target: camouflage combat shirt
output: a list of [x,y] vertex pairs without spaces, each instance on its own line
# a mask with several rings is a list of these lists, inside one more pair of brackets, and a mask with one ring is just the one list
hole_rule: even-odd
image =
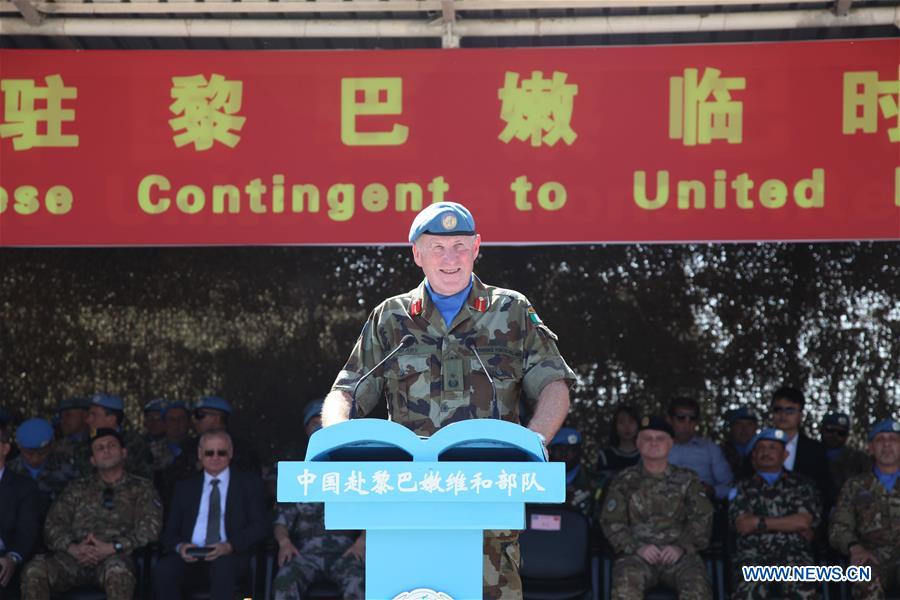
[[309,553],[335,555],[342,555],[355,541],[360,532],[355,531],[333,530],[326,530],[324,523],[324,503],[279,503],[276,508],[276,517],[273,524],[282,525],[287,529],[290,539],[302,555]]
[[[808,513],[812,516],[811,530],[818,527],[822,514],[822,504],[820,495],[812,480],[785,470],[773,485],[769,485],[763,478],[756,474],[737,483],[731,495],[728,509],[730,527],[734,530],[736,518],[746,512],[759,517],[782,517],[799,513]],[[810,543],[798,532],[765,531],[736,537],[735,562],[742,564],[780,564],[790,559],[795,561],[801,559],[810,564],[813,560]]]
[[[72,482],[53,505],[48,515],[45,528],[45,539],[50,550],[64,552],[70,544],[80,542],[89,533],[106,542],[118,541],[123,544],[123,552],[127,553],[158,539],[162,525],[162,505],[157,493],[149,480],[127,473],[110,487],[96,474]],[[104,493],[105,489],[111,489],[111,501],[104,507]],[[106,497],[110,497],[110,492],[106,492]]]
[[833,548],[845,554],[849,552],[848,547],[854,543],[860,543],[867,549],[877,555],[882,553],[900,558],[900,483],[895,485],[889,494],[871,471],[851,478],[842,487],[835,509],[832,514],[829,540]]
[[386,398],[390,418],[420,435],[430,435],[445,425],[464,420],[491,417],[491,386],[474,353],[464,345],[467,339],[472,339],[496,386],[500,418],[519,423],[519,400],[521,395],[533,407],[544,387],[555,380],[574,381],[574,374],[558,352],[555,335],[542,323],[526,298],[518,292],[485,285],[474,275],[472,288],[459,313],[448,327],[427,292],[424,281],[415,290],[386,300],[373,310],[347,362],[331,389],[351,394],[358,379],[395,348],[406,334],[414,335],[416,343],[404,349],[380,371],[364,381],[357,392],[360,414],[368,414],[382,397]]
[[691,553],[704,549],[708,545],[712,529],[713,507],[699,478],[693,471],[669,464],[662,474],[652,474],[645,471],[642,463],[623,470],[615,476],[607,489],[600,519],[604,534],[617,555],[630,555],[643,545],[652,544],[657,546],[676,545]]

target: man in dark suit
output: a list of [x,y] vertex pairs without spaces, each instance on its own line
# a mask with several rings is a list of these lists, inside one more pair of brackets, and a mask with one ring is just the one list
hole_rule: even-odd
[[164,556],[157,565],[154,574],[156,594],[160,600],[179,599],[186,579],[194,587],[201,586],[210,590],[213,600],[231,600],[240,579],[246,577],[249,570],[249,549],[266,537],[268,526],[265,511],[262,481],[257,474],[230,468],[233,451],[232,441],[227,432],[219,430],[205,432],[198,442],[198,457],[203,468],[203,472],[176,484],[162,539]]
[[801,390],[791,387],[781,387],[774,393],[771,404],[772,420],[775,427],[784,431],[788,437],[786,448],[788,456],[784,464],[786,470],[808,477],[816,485],[823,501],[823,515],[827,516],[834,501],[836,492],[834,488],[825,446],[819,442],[806,436],[801,429],[804,413],[805,398]]
[[6,468],[6,459],[12,449],[8,432],[0,428],[0,600],[12,594],[18,585],[17,573],[22,562],[29,559],[38,539],[37,486],[35,482]]

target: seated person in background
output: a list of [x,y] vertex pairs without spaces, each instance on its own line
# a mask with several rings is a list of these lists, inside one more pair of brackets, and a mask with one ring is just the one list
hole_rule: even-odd
[[233,451],[231,439],[227,431],[206,431],[199,439],[197,454],[203,471],[177,483],[167,517],[162,542],[163,557],[157,564],[154,572],[155,592],[158,600],[175,600],[182,597],[182,586],[186,578],[192,586],[210,590],[213,600],[230,600],[237,590],[238,581],[249,573],[250,548],[264,539],[268,530],[262,482],[257,473],[230,468]]
[[109,600],[130,599],[134,597],[135,579],[132,551],[157,539],[161,528],[162,505],[151,483],[146,479],[127,473],[124,466],[127,452],[120,432],[113,429],[98,429],[90,439],[91,461],[97,473],[71,483],[51,508],[45,527],[45,537],[51,553],[39,555],[27,564],[22,574],[22,600],[45,600],[56,594],[84,584],[99,584]]
[[784,464],[784,469],[809,477],[817,487],[823,502],[823,515],[828,515],[833,504],[835,494],[824,446],[820,443],[806,436],[802,429],[804,415],[805,397],[799,389],[783,386],[774,392],[770,406],[773,426],[785,432],[789,438],[786,447],[788,454]]
[[23,562],[29,559],[37,544],[39,528],[37,512],[37,484],[29,478],[13,472],[6,468],[6,459],[12,449],[8,432],[0,425],[0,600],[12,596],[18,588],[18,576],[19,568]]
[[79,474],[73,463],[63,461],[60,455],[52,452],[51,447],[54,433],[52,425],[46,419],[34,418],[22,422],[17,429],[15,439],[20,451],[19,455],[6,465],[9,470],[34,480],[37,484],[38,492],[36,506],[41,530],[52,503],[62,494],[68,483],[78,478]]
[[641,464],[622,470],[608,486],[601,515],[601,523],[605,535],[618,557],[612,569],[612,599],[617,600],[643,599],[645,592],[661,583],[675,590],[682,599],[711,600],[712,592],[705,565],[698,552],[708,545],[712,528],[713,506],[695,472],[668,464],[668,455],[673,443],[673,432],[668,422],[660,417],[643,417],[636,442],[642,458]]
[[850,423],[849,415],[842,413],[829,413],[824,416],[820,427],[821,441],[826,448],[826,452],[835,491],[839,491],[843,485],[850,477],[872,471],[872,459],[868,454],[846,445],[849,437]]
[[884,420],[876,424],[869,433],[869,451],[874,458],[874,467],[870,472],[852,477],[844,484],[831,519],[829,540],[832,547],[843,554],[848,554],[851,565],[870,565],[872,569],[872,581],[851,584],[853,597],[857,599],[882,599],[888,590],[900,588],[900,482],[900,421]]
[[750,458],[751,443],[758,431],[759,420],[755,411],[746,405],[739,408],[727,411],[725,417],[729,427],[728,438],[720,444],[720,449],[728,462],[736,481],[754,474]]
[[578,431],[569,427],[561,427],[551,441],[548,448],[550,461],[565,462],[566,468],[566,505],[584,515],[593,527],[595,514],[595,503],[597,495],[597,477],[591,473],[581,464],[582,450],[582,437]]
[[736,566],[733,599],[788,598],[818,598],[815,582],[795,582],[767,583],[744,581],[740,566],[789,565],[815,565],[811,544],[813,532],[821,517],[821,500],[815,487],[808,478],[783,470],[783,464],[787,454],[786,449],[787,435],[779,429],[765,429],[756,435],[751,445],[751,459],[755,474],[751,477],[738,482],[729,495],[729,523],[738,536],[733,560]]
[[640,459],[640,455],[635,444],[640,420],[639,415],[635,409],[628,405],[619,405],[613,412],[608,446],[599,450],[597,469],[605,480],[625,468],[636,465]]
[[730,490],[733,477],[732,471],[719,447],[711,440],[696,436],[700,415],[699,404],[695,399],[682,397],[673,399],[669,404],[667,418],[674,432],[674,444],[669,455],[669,464],[689,469],[695,472],[706,487],[710,497],[720,501],[725,498]]
[[76,450],[84,446],[90,434],[90,429],[87,423],[87,416],[90,405],[89,400],[79,397],[67,397],[57,405],[57,414],[59,418],[59,429],[61,436],[53,444],[52,452],[57,455],[60,461],[74,463]]

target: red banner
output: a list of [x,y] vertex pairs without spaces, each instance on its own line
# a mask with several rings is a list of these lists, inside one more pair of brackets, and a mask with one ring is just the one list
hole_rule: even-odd
[[404,244],[414,212],[434,200],[457,200],[471,208],[485,243],[523,243],[900,239],[900,39],[727,45],[534,49],[295,52],[208,52],[0,51],[3,109],[0,119],[0,246],[283,244]]

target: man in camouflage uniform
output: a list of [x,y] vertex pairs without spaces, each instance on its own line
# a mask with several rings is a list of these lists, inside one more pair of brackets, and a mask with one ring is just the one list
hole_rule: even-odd
[[340,588],[344,600],[361,600],[364,596],[364,583],[365,567],[361,556],[365,550],[362,543],[356,544],[360,534],[353,531],[326,531],[324,525],[324,504],[319,503],[278,504],[274,528],[274,535],[279,546],[278,557],[279,569],[274,584],[275,600],[297,600],[303,598],[308,587],[320,577],[335,582]]
[[776,429],[764,429],[753,439],[751,457],[755,475],[739,482],[729,496],[729,520],[731,527],[737,534],[736,548],[733,558],[736,569],[734,576],[735,589],[733,599],[758,600],[768,598],[781,598],[803,599],[817,598],[816,584],[811,582],[786,582],[770,583],[745,581],[739,567],[759,565],[815,565],[811,545],[814,529],[819,525],[822,509],[820,496],[812,481],[803,476],[784,470],[783,465],[787,452],[785,448],[788,437],[783,430]]
[[45,537],[51,553],[40,555],[27,564],[22,574],[22,600],[46,600],[53,593],[60,593],[79,585],[97,583],[102,587],[109,600],[131,599],[134,594],[135,580],[132,551],[159,538],[162,521],[162,505],[149,480],[126,473],[124,465],[127,451],[123,446],[121,433],[113,429],[99,429],[94,432],[89,444],[96,473],[72,483],[53,506],[47,518]]
[[753,474],[749,459],[751,443],[758,430],[759,418],[755,411],[746,405],[739,408],[727,411],[725,417],[729,427],[728,438],[720,443],[720,447],[731,469],[736,481]]
[[850,477],[872,471],[872,460],[870,456],[863,452],[847,445],[850,427],[850,417],[844,413],[829,413],[824,416],[820,428],[822,442],[826,448],[826,453],[835,487],[838,492]]
[[548,448],[551,461],[566,462],[566,505],[584,515],[593,526],[595,522],[595,506],[599,493],[597,482],[600,478],[581,464],[581,450],[582,438],[580,432],[571,427],[562,427],[551,441]]
[[699,477],[691,470],[668,464],[668,454],[673,444],[673,432],[669,423],[661,417],[643,417],[636,442],[643,462],[621,471],[608,486],[601,515],[601,523],[605,536],[618,556],[612,568],[612,600],[636,600],[644,598],[644,593],[660,583],[675,590],[681,600],[712,600],[712,592],[704,563],[698,552],[708,545],[712,529],[713,506]]
[[[124,402],[120,397],[103,393],[99,393],[92,396],[88,413],[87,422],[92,432],[102,428],[114,429],[120,432],[127,454],[125,469],[130,473],[146,478],[152,478],[152,455],[147,440],[140,434],[134,431],[123,428],[124,416]],[[82,476],[89,476],[92,471],[92,458],[89,445],[85,444],[77,449],[75,455],[75,463]]]
[[[443,202],[429,205],[413,220],[409,236],[415,263],[422,268],[426,279],[414,290],[386,300],[373,310],[344,368],[337,377],[322,411],[325,427],[350,418],[354,390],[363,375],[396,348],[407,335],[414,340],[380,370],[362,382],[355,394],[361,414],[368,414],[384,397],[390,418],[424,437],[451,423],[476,418],[498,417],[518,424],[520,395],[534,413],[527,426],[546,440],[551,439],[564,420],[569,406],[568,384],[575,378],[556,348],[556,335],[542,322],[526,298],[515,291],[484,285],[472,272],[481,242],[471,213],[459,203]],[[485,535],[484,598],[521,598],[517,533],[510,531],[492,531]],[[492,405],[492,386],[480,363],[479,356],[493,379],[497,398],[497,411]]]
[[51,505],[62,493],[68,484],[80,476],[72,463],[64,461],[60,456],[52,451],[53,427],[46,419],[34,418],[23,422],[16,430],[16,441],[21,453],[8,463],[7,467],[11,471],[30,478],[36,482],[38,489],[37,507],[39,523],[42,527]]
[[851,565],[868,565],[872,567],[872,581],[852,584],[853,597],[857,599],[874,600],[884,598],[886,591],[900,587],[900,482],[900,421],[886,420],[876,424],[869,433],[869,450],[874,458],[875,466],[870,472],[850,478],[843,487],[831,518],[830,537],[831,546],[843,554],[848,554]]
[[60,402],[57,408],[57,412],[59,419],[60,438],[54,442],[52,452],[59,457],[60,462],[67,462],[74,465],[76,450],[85,444],[89,436],[90,431],[87,422],[87,415],[90,404],[87,399],[79,397],[69,397]]

